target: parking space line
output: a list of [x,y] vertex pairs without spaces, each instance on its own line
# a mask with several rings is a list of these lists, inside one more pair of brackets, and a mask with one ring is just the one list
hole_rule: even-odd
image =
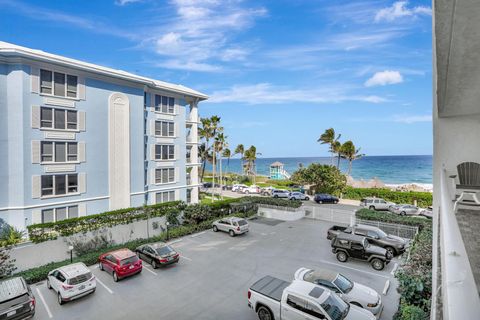
[[390,285],[390,280],[387,280],[385,283],[385,285],[383,291],[383,295],[386,295],[389,289]]
[[36,290],[40,299],[42,302],[48,314],[49,318],[53,318],[53,316],[43,296],[38,287],[37,286]]
[[341,264],[329,262],[327,261],[322,261],[320,262],[325,263],[337,266],[348,269],[365,273],[376,276],[382,277],[388,279],[390,279],[390,277],[384,275],[378,274],[371,272],[358,269],[351,267],[345,266]]
[[187,260],[192,261],[192,259],[187,257],[183,255],[180,255],[180,257]]
[[391,272],[392,275],[394,275],[398,267],[398,263],[395,263],[394,267]]
[[108,287],[100,280],[98,279],[100,278],[96,277],[96,281],[100,284],[111,294],[113,294],[113,291]]
[[156,273],[148,268],[147,265],[143,265],[143,269],[146,270],[156,276],[157,276],[157,273]]
[[202,232],[195,234],[189,237],[193,238],[201,235],[202,235],[206,233],[206,231],[202,231]]

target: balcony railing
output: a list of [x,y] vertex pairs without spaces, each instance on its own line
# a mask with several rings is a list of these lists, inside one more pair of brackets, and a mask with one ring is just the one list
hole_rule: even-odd
[[441,268],[441,284],[443,315],[443,319],[477,319],[480,314],[480,300],[476,285],[469,260],[452,204],[452,197],[449,192],[449,178],[444,168],[441,173],[440,200],[439,220],[440,228]]

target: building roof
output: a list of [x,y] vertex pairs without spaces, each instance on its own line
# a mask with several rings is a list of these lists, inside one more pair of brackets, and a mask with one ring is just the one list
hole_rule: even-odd
[[179,93],[202,100],[208,99],[208,96],[204,94],[179,84],[173,84],[137,75],[121,70],[106,67],[90,63],[53,54],[45,52],[41,50],[33,49],[12,44],[6,42],[0,41],[0,56],[22,57],[44,62],[54,63],[60,65],[95,73],[143,84],[151,88],[175,92]]
[[270,165],[272,167],[276,167],[283,166],[284,164],[278,161],[275,162]]

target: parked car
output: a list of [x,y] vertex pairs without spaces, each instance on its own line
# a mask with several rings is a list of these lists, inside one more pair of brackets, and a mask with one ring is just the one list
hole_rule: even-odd
[[53,270],[48,273],[46,284],[48,289],[53,289],[53,291],[57,293],[57,299],[60,306],[66,302],[74,300],[95,292],[96,288],[96,278],[85,264],[80,262],[78,263],[67,265]]
[[326,203],[333,203],[335,204],[339,202],[339,200],[337,197],[327,194],[315,194],[314,199],[315,202],[319,204]]
[[327,239],[331,240],[341,233],[352,234],[352,230],[353,234],[366,237],[370,243],[381,247],[391,252],[394,256],[402,254],[406,250],[407,242],[405,239],[394,235],[389,235],[379,228],[373,226],[365,225],[356,225],[352,227],[348,227],[338,226],[335,225],[327,231]]
[[306,195],[304,193],[298,192],[291,192],[289,195],[289,200],[304,200],[308,201],[310,198]]
[[272,196],[273,189],[274,190],[275,190],[271,185],[270,187],[266,187],[261,189],[261,195],[268,196]]
[[338,272],[326,269],[320,269],[314,270],[306,268],[299,268],[294,275],[294,280],[301,280],[313,283],[325,287],[338,295],[344,301],[368,310],[378,318],[381,314],[383,307],[381,297],[374,289],[352,281]]
[[241,188],[240,191],[240,192],[248,195],[249,194],[260,194],[261,190],[260,187],[259,187],[255,185],[251,185],[251,186]]
[[333,239],[331,244],[333,253],[336,254],[337,260],[341,262],[345,262],[350,258],[361,260],[368,261],[374,269],[379,271],[384,269],[384,268],[391,260],[393,256],[390,252],[383,248],[369,243],[365,237],[344,233],[338,235]]
[[276,189],[274,191],[273,189],[271,196],[274,198],[288,198],[290,193],[290,192],[286,190]]
[[234,192],[238,192],[245,187],[247,187],[246,185],[242,184],[234,184],[232,187],[231,191]]
[[249,231],[249,224],[245,219],[236,217],[230,217],[224,218],[213,222],[213,232],[222,231],[227,232],[231,236],[239,235],[245,233]]
[[15,277],[0,281],[0,319],[16,320],[33,318],[35,311],[36,301],[30,287],[22,277]]
[[163,242],[156,242],[158,243],[147,244],[137,247],[135,250],[139,258],[146,262],[151,264],[154,269],[156,269],[160,266],[164,266],[179,262],[180,255],[170,246]]
[[336,320],[340,319],[345,320],[374,320],[375,316],[369,311],[354,305],[346,303],[335,294],[328,289],[306,281],[295,280],[290,283],[286,281],[269,276],[265,276],[256,282],[250,287],[247,295],[248,299],[248,305],[257,315],[260,320],[290,320],[297,319],[314,320],[323,319]]
[[431,207],[426,208],[428,209],[421,209],[419,213],[419,216],[421,216],[431,219],[433,218],[433,208]]
[[113,280],[116,282],[123,278],[142,272],[142,263],[136,254],[127,248],[124,248],[102,254],[99,258],[99,269],[108,273],[112,274]]
[[381,198],[369,197],[362,199],[360,205],[371,210],[389,210],[389,207],[395,205],[395,203],[391,202],[389,202]]
[[[214,186],[212,182],[206,182],[202,184],[202,187],[205,188],[212,188]],[[221,186],[217,183],[215,183],[215,188],[217,188]]]
[[407,204],[401,204],[399,205],[391,206],[389,209],[390,212],[401,215],[414,215],[418,214],[419,210],[419,208],[413,205]]

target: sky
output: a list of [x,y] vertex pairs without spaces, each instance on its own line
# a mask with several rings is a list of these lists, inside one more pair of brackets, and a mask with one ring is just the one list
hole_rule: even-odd
[[431,1],[254,0],[192,0],[26,1],[0,0],[0,40],[187,86],[207,94],[210,98],[199,105],[200,117],[219,115],[231,150],[240,142],[246,146],[255,145],[263,157],[328,156],[328,147],[316,142],[321,133],[332,126],[341,135],[341,141],[352,140],[366,155],[432,155],[432,70]]

